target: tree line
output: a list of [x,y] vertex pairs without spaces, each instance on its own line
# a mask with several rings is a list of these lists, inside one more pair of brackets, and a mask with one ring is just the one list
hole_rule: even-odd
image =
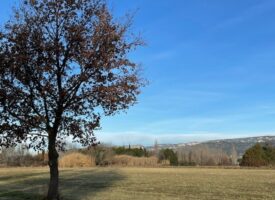
[[[136,158],[146,158],[146,163],[153,163],[154,166],[158,165],[161,166],[165,165],[180,166],[213,165],[233,165],[232,159],[231,157],[222,152],[215,153],[204,148],[194,149],[188,151],[188,152],[178,150],[168,149],[170,148],[160,149],[156,148],[152,149],[147,149],[142,147],[120,146],[112,146],[101,144],[96,146],[92,146],[88,148],[84,148],[78,149],[72,146],[68,148],[65,152],[60,151],[59,153],[61,158],[66,155],[73,153],[80,153],[89,157],[92,159],[96,166],[103,166],[116,165],[116,163],[124,163],[126,158],[129,162],[138,163],[139,166],[142,161],[139,159],[133,159]],[[27,149],[22,146],[18,146],[20,147],[4,148],[0,154],[0,166],[40,166],[47,165],[48,157],[44,150],[37,153],[30,153]],[[148,162],[148,158],[154,160],[154,162]]]
[[[61,158],[66,155],[69,159],[71,153],[79,153],[86,156],[86,160],[91,159],[95,166],[109,166],[113,165],[138,166],[144,166],[148,165],[155,166],[166,166],[168,165],[175,166],[245,166],[250,167],[275,166],[275,147],[268,144],[257,144],[246,150],[243,156],[239,158],[234,145],[229,155],[218,149],[211,149],[202,145],[187,149],[182,149],[180,148],[175,150],[167,148],[163,149],[154,148],[150,150],[142,147],[120,146],[110,146],[102,144],[95,147],[85,148],[79,149],[71,147],[66,152],[60,152]],[[2,149],[0,156],[0,166],[4,167],[7,166],[43,166],[47,165],[48,159],[48,154],[44,151],[33,154],[22,145],[17,147],[7,148]],[[71,162],[69,165],[73,165]],[[71,159],[72,161],[76,159]]]
[[44,152],[46,151],[35,152],[37,153],[33,154],[27,149],[22,145],[17,147],[4,148],[1,150],[0,157],[0,166],[3,167],[9,167],[7,166],[16,167],[28,167],[33,166],[31,167],[40,166],[46,166],[48,163],[47,153]]

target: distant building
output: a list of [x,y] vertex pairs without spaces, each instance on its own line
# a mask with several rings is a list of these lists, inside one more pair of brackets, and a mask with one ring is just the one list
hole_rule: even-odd
[[122,147],[134,149],[136,148],[139,149],[144,149],[146,148],[142,145],[125,145]]

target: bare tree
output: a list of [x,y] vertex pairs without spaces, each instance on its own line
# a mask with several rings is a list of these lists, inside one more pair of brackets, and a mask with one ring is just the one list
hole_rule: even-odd
[[159,153],[159,147],[157,139],[155,139],[154,143],[154,147],[153,152],[154,156],[158,157]]
[[30,0],[23,3],[14,13],[14,18],[5,24],[5,28],[0,31],[0,146],[14,146],[18,143],[25,142],[29,143],[29,148],[40,149],[48,148],[50,175],[50,181],[47,200],[59,199],[58,188],[59,182],[58,159],[58,148],[64,147],[66,137],[70,136],[73,140],[86,146],[95,144],[94,130],[100,127],[100,119],[102,115],[112,115],[136,103],[143,82],[139,75],[138,65],[128,59],[128,53],[144,43],[129,33],[131,25],[131,16],[124,22],[115,21],[104,0]]
[[236,150],[236,148],[234,144],[232,144],[231,155],[231,160],[233,165],[237,165],[238,163],[238,154]]

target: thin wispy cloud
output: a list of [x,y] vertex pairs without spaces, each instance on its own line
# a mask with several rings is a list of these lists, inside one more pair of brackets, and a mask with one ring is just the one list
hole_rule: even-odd
[[[196,103],[202,102],[217,101],[221,100],[227,96],[225,93],[207,90],[207,89],[203,90],[193,89],[174,89],[173,87],[169,87],[172,85],[168,85],[165,89],[164,87],[160,93],[152,94],[148,94],[145,98],[146,102],[149,103],[155,104],[162,103],[168,105],[174,105],[175,103],[179,103],[185,105],[193,104],[194,103],[194,99],[196,99]],[[159,99],[163,98],[164,96],[166,101],[164,101],[158,102]]]
[[177,54],[178,53],[173,50],[169,50],[161,52],[151,55],[150,57],[150,61],[161,61],[166,59],[170,59],[177,55]]
[[177,134],[161,134],[141,132],[100,132],[96,135],[100,141],[106,144],[117,145],[127,145],[142,144],[148,146],[153,146],[154,142],[157,140],[159,144],[175,144],[193,142],[202,142],[211,140],[222,139],[229,139],[246,137],[261,136],[275,136],[275,130],[268,132],[258,132],[236,133],[232,133],[228,137],[228,133],[218,132],[193,132]]
[[[210,125],[216,125],[220,123],[224,122],[224,119],[218,118],[203,118],[195,117],[197,118],[191,117],[188,117],[184,118],[170,118],[153,122],[144,125],[144,126],[138,129],[141,131],[148,132],[153,131],[162,134],[167,132],[167,128],[169,132],[176,132],[187,131],[202,130]],[[165,129],[162,127],[166,127]]]
[[261,1],[261,2],[255,5],[248,8],[238,15],[234,16],[231,17],[216,25],[213,29],[213,30],[217,30],[222,29],[229,28],[236,25],[243,23],[249,20],[251,20],[255,17],[269,11],[271,11],[275,8],[275,4],[274,1]]

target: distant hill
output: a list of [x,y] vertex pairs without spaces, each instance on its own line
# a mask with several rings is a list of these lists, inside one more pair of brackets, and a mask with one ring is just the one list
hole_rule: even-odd
[[[203,142],[179,143],[181,144],[162,144],[158,145],[160,149],[164,148],[168,148],[176,150],[182,149],[183,150],[191,150],[201,146],[207,147],[207,148],[215,150],[221,150],[229,155],[231,152],[233,147],[235,148],[238,154],[238,156],[242,156],[246,150],[252,146],[257,143],[263,143],[261,144],[267,143],[271,144],[275,146],[275,136],[261,136],[257,137],[252,137],[242,138],[230,139],[214,140]],[[149,149],[153,148],[154,147],[149,147]]]

